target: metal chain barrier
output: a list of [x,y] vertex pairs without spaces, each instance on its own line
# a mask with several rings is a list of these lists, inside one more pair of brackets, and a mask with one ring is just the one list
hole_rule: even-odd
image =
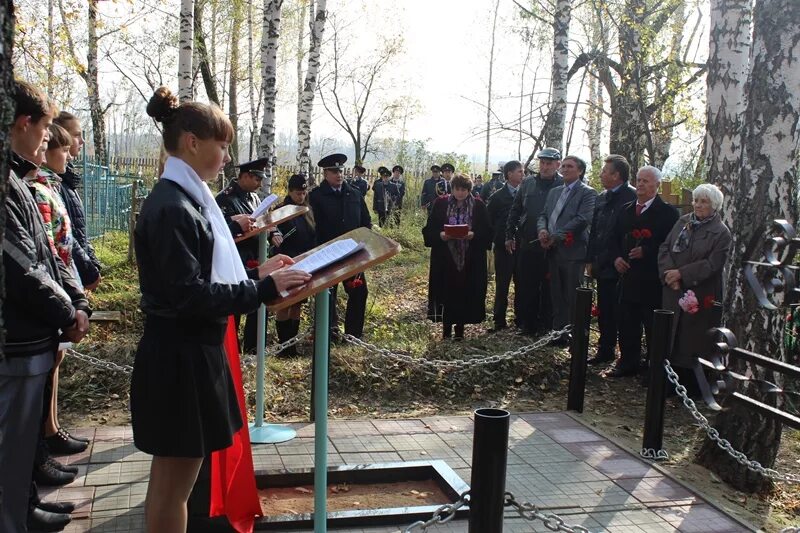
[[792,527],[787,527],[780,530],[780,533],[800,533],[800,526],[790,526]]
[[102,360],[89,355],[83,354],[78,352],[73,349],[67,349],[67,353],[72,356],[93,366],[106,370],[128,374],[132,373],[133,367],[129,365],[120,365],[106,360]]
[[[127,374],[131,374],[133,369],[132,365],[121,365],[110,361],[104,360],[85,354],[78,352],[72,348],[66,351],[69,355],[98,368],[114,372],[119,372]],[[301,342],[311,334],[311,327],[305,331],[286,341],[266,347],[265,351],[265,355],[274,355],[292,346]],[[253,353],[241,356],[241,364],[247,366],[255,366],[256,362],[256,357]]]
[[639,455],[643,458],[656,461],[666,460],[670,459],[669,455],[667,451],[662,449],[657,450],[652,448],[642,448]]
[[427,367],[434,369],[452,369],[465,370],[474,366],[491,364],[520,357],[545,346],[550,343],[560,338],[571,330],[573,326],[569,325],[558,331],[552,331],[531,344],[504,353],[487,356],[475,355],[462,359],[449,360],[416,358],[407,354],[397,353],[380,347],[348,334],[341,335],[343,339],[372,353],[390,359],[412,365]]
[[687,409],[698,424],[707,434],[709,438],[717,444],[719,448],[726,452],[741,465],[774,481],[781,481],[791,483],[800,483],[800,476],[793,474],[783,474],[773,469],[764,467],[757,461],[748,459],[746,455],[734,448],[728,440],[720,437],[718,430],[712,427],[707,419],[698,409],[694,401],[688,396],[687,389],[679,383],[679,377],[672,367],[670,361],[665,358],[664,365],[668,381],[673,384],[678,395]]
[[536,505],[528,502],[519,503],[511,492],[506,492],[504,506],[511,507],[524,519],[528,521],[541,521],[545,527],[552,531],[556,531],[568,533],[591,533],[588,529],[579,525],[571,525],[565,522],[565,520],[555,513],[548,513],[540,511]]
[[425,531],[430,527],[439,524],[443,524],[449,522],[455,517],[458,510],[469,503],[469,491],[466,491],[460,495],[459,500],[451,504],[445,504],[436,509],[431,518],[426,521],[421,520],[413,523],[404,529],[402,533],[411,533],[416,530]]

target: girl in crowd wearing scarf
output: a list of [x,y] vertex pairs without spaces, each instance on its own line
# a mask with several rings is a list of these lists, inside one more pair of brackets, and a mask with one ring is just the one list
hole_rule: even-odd
[[[450,182],[452,193],[441,197],[435,201],[426,225],[422,231],[426,246],[431,248],[430,268],[429,272],[428,319],[443,323],[443,338],[450,338],[455,324],[455,339],[463,338],[465,324],[482,323],[486,317],[485,304],[487,285],[487,268],[486,255],[490,242],[491,234],[486,206],[480,199],[471,196],[472,182],[468,176],[457,175]],[[445,225],[467,225],[468,231],[464,237],[454,238],[445,232]]]
[[244,269],[225,221],[206,182],[216,179],[219,172],[230,159],[228,149],[235,135],[229,120],[219,108],[195,102],[181,103],[165,86],[157,89],[147,106],[147,114],[163,125],[163,145],[168,155],[162,176],[144,203],[135,228],[135,245],[141,292],[141,308],[145,317],[144,331],[135,358],[131,388],[131,412],[135,446],[153,457],[145,507],[147,532],[185,532],[187,525],[187,501],[205,456],[230,446],[243,421],[223,343],[231,315],[248,314],[283,291],[308,282],[310,275],[281,267],[294,263],[288,256],[277,255],[253,270]]

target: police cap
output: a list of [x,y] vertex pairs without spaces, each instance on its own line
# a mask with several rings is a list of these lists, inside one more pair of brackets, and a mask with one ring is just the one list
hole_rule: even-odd
[[378,168],[378,174],[381,176],[391,176],[391,172],[387,167],[383,166],[382,166]]
[[435,164],[430,167],[430,170],[434,172],[438,172],[442,170],[440,166]]
[[339,153],[334,153],[336,154],[331,154],[323,158],[318,162],[318,166],[324,170],[328,170],[331,169],[336,170],[340,170],[344,168],[344,164],[347,160],[347,155]]
[[536,156],[538,159],[561,160],[562,157],[560,151],[556,149],[551,147],[547,147],[539,151]]
[[359,173],[365,173],[366,171],[365,167],[364,167],[360,165],[355,165],[353,168],[353,170]]
[[392,168],[392,172],[393,172],[397,171],[402,174],[404,173],[404,170],[402,166],[400,165],[396,165]]
[[446,163],[441,165],[441,170],[444,171],[449,171],[453,172],[456,170],[455,169],[453,165],[449,163]]
[[240,174],[245,173],[250,173],[261,179],[265,178],[265,170],[270,158],[261,158],[255,160],[243,163],[238,165]]

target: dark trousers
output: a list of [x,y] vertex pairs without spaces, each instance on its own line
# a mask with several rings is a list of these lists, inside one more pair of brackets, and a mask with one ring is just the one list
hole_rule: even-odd
[[386,227],[387,214],[386,211],[379,211],[377,212],[378,216],[379,226],[382,228]]
[[519,288],[519,281],[518,270],[514,254],[509,254],[506,250],[503,244],[494,244],[495,277],[496,283],[495,288],[494,313],[494,322],[495,326],[506,326],[506,314],[508,306],[508,294],[511,281],[513,280],[515,287],[514,310],[515,318],[515,322],[518,326],[522,326],[520,307],[521,299],[518,294]]
[[597,297],[598,323],[600,335],[598,346],[598,355],[606,356],[610,356],[614,354],[617,342],[619,332],[618,321],[618,279],[597,279]]
[[[354,278],[350,278],[343,283],[345,291],[347,295],[347,301],[345,317],[345,333],[352,335],[359,338],[363,337],[363,332],[368,291],[366,277],[361,273],[363,284],[357,287],[351,287],[350,284]],[[338,331],[337,292],[338,284],[330,288],[330,306],[329,317],[331,330]]]
[[550,329],[552,325],[552,312],[550,290],[548,278],[548,263],[544,251],[538,243],[524,247],[518,246],[515,253],[517,270],[520,274],[515,282],[515,311],[519,313],[516,318],[520,321],[523,328],[531,332],[542,329]]
[[549,259],[549,265],[551,298],[553,307],[553,330],[559,330],[571,323],[574,309],[576,290],[580,283],[584,262],[560,259],[557,250]]
[[[621,371],[632,372],[638,370],[642,356],[642,329],[644,329],[645,337],[649,351],[651,332],[654,310],[658,304],[651,300],[643,302],[622,301],[619,305],[619,328],[621,357],[618,364]],[[645,358],[649,361],[649,356],[645,354]]]
[[[258,316],[257,311],[246,315],[239,315],[235,316],[235,321],[237,332],[241,320],[244,320],[244,331],[241,344],[241,353],[255,353],[257,341],[258,323]],[[266,321],[265,323],[265,336],[266,334]],[[268,319],[268,313],[266,318]]]

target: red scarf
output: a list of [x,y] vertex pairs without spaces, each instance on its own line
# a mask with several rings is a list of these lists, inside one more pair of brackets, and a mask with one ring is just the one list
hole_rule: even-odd
[[243,423],[242,427],[233,437],[233,445],[223,450],[213,452],[211,458],[211,490],[210,517],[225,515],[233,527],[238,533],[253,533],[255,517],[263,516],[256,487],[247,419],[238,349],[238,341],[233,317],[230,316],[224,342],[224,346],[236,392]]

